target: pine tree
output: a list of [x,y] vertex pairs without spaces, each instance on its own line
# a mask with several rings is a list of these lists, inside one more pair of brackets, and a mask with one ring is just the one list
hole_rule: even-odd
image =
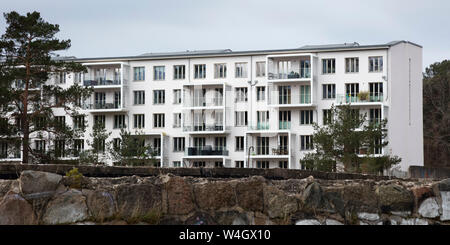
[[143,132],[137,130],[132,136],[131,132],[122,129],[120,135],[119,144],[115,145],[111,148],[111,154],[116,164],[121,165],[129,166],[140,165],[149,165],[156,166],[156,156],[160,153],[160,149],[156,149],[151,145],[145,143]]

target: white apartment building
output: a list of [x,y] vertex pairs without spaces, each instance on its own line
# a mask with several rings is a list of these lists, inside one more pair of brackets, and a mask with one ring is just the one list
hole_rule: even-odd
[[[422,74],[422,46],[406,41],[395,41],[379,45],[360,45],[356,43],[332,45],[310,45],[295,49],[248,51],[214,50],[165,53],[151,53],[129,57],[71,58],[87,67],[88,72],[84,74],[65,74],[64,80],[58,79],[62,86],[69,86],[75,82],[94,87],[94,93],[83,105],[83,111],[87,116],[88,125],[84,139],[80,139],[79,149],[84,149],[95,119],[104,122],[106,129],[111,132],[111,140],[119,137],[121,127],[130,131],[141,130],[146,136],[146,141],[159,150],[157,158],[162,167],[245,167],[302,169],[300,161],[306,153],[313,151],[311,140],[314,122],[322,125],[331,106],[348,102],[371,120],[388,119],[388,146],[378,151],[377,155],[392,154],[402,158],[401,170],[406,171],[410,165],[423,165]],[[71,123],[73,119],[62,111],[56,111],[57,115],[66,117],[66,122]],[[367,100],[360,100],[357,95],[361,92],[369,92]]]

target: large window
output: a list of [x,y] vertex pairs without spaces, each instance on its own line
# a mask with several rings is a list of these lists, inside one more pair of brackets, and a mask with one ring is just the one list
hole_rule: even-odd
[[235,151],[244,151],[244,136],[236,136],[235,138],[236,146]]
[[132,68],[134,69],[134,81],[141,81],[145,80],[145,67],[136,67]]
[[235,77],[238,78],[247,78],[247,64],[246,62],[242,62],[240,63],[235,63]]
[[291,111],[279,111],[279,129],[290,129],[291,125]]
[[300,150],[312,150],[313,148],[312,136],[310,135],[301,135],[300,137],[300,141],[301,147],[300,145]]
[[185,147],[185,138],[183,137],[174,137],[173,140],[173,151],[176,152],[184,151]]
[[300,103],[303,104],[307,104],[311,103],[311,89],[310,85],[300,85]]
[[215,64],[214,69],[215,67],[214,78],[226,78],[226,74],[227,70],[226,64]]
[[105,115],[94,115],[94,125],[98,125],[97,124],[101,126],[102,128],[106,128],[105,127],[106,118]]
[[46,141],[44,140],[35,140],[35,151],[41,153],[45,153],[46,149]]
[[154,66],[154,80],[165,80],[165,66]]
[[173,103],[176,104],[181,104],[182,102],[181,93],[181,89],[174,89],[173,92],[174,97],[173,95],[174,100]]
[[126,127],[125,120],[125,115],[114,115],[114,128],[124,128]]
[[235,114],[235,126],[247,126],[248,122],[247,113],[247,111],[236,111]]
[[256,62],[256,77],[264,77],[266,74],[266,62]]
[[135,114],[133,115],[134,121],[134,128],[144,128],[145,126],[145,115],[143,114]]
[[369,83],[370,101],[374,101],[378,102],[383,101],[383,84],[382,82],[379,82],[375,83]]
[[141,105],[145,104],[145,91],[133,91],[134,97],[134,105]]
[[335,65],[336,67],[335,59],[323,59],[322,62],[322,74],[334,74],[335,72]]
[[375,123],[380,123],[381,121],[381,110],[380,108],[376,108],[374,109],[370,109],[369,118],[370,122]]
[[331,109],[324,109],[323,112],[323,125],[325,125],[330,124],[332,119],[333,119],[333,114]]
[[264,130],[270,129],[269,128],[269,111],[257,111],[257,129]]
[[165,114],[161,113],[156,113],[158,114],[153,114],[153,127],[156,128],[160,128],[165,127]]
[[383,70],[383,58],[382,56],[378,56],[376,57],[369,57],[369,72],[382,72]]
[[248,91],[247,87],[242,87],[238,88],[235,88],[235,99],[236,97],[235,101],[238,102],[246,102],[248,100],[247,95],[247,91]]
[[177,128],[181,127],[181,122],[182,114],[180,113],[174,113],[173,115],[174,117],[173,128]]
[[199,65],[194,65],[194,78],[197,79],[202,79],[206,77],[206,65],[204,64],[197,64]]
[[165,102],[165,90],[154,90],[153,93],[153,104],[157,105],[158,104],[164,104]]
[[256,86],[257,92],[257,101],[264,101],[265,99],[265,87],[263,86],[258,86],[257,88]]
[[268,169],[269,167],[269,161],[257,161],[257,168],[264,168]]
[[235,161],[235,167],[238,168],[244,168],[244,161]]
[[347,103],[352,102],[357,102],[357,97],[359,93],[359,83],[347,83],[349,84],[345,84],[346,90],[346,101]]
[[346,58],[345,60],[346,68],[345,66],[346,70],[345,68],[346,73],[358,73],[359,71],[359,58]]
[[175,65],[174,68],[174,80],[181,79],[185,79],[185,65]]
[[336,85],[334,84],[324,84],[322,85],[323,95],[323,99],[335,99],[336,97]]
[[301,110],[300,113],[300,125],[308,125],[313,124],[314,120],[313,119],[313,110]]
[[81,116],[75,116],[72,118],[73,122],[73,125],[74,129],[83,129],[85,126],[85,118],[82,114]]
[[64,157],[66,156],[65,145],[65,140],[56,140],[54,141],[55,157]]

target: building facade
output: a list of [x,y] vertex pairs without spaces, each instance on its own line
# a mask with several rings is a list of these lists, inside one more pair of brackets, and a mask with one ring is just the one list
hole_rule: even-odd
[[[410,165],[423,165],[422,84],[422,46],[406,41],[396,41],[379,45],[360,45],[356,43],[333,45],[312,45],[294,49],[233,52],[229,50],[190,51],[175,53],[152,53],[139,56],[73,59],[87,67],[88,72],[84,74],[65,74],[60,86],[70,86],[73,82],[93,87],[94,93],[82,106],[88,125],[84,139],[80,139],[79,148],[84,150],[95,120],[104,123],[107,130],[111,132],[110,141],[118,138],[122,128],[132,132],[138,130],[144,134],[147,142],[157,149],[157,159],[162,167],[244,167],[300,169],[303,156],[313,150],[311,138],[314,121],[321,125],[327,120],[331,106],[349,103],[372,120],[388,119],[388,146],[376,152],[378,156],[388,154],[402,157],[401,170],[406,171]],[[62,111],[55,111],[56,115],[66,117],[66,123],[77,124],[76,120]],[[364,100],[358,93],[364,93],[368,95]]]

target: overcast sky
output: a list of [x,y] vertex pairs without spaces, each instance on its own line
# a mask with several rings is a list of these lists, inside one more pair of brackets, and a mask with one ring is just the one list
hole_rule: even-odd
[[[291,0],[197,0],[159,0],[123,0],[119,1],[105,0],[78,0],[74,1],[60,0],[1,0],[0,9],[3,13],[15,10],[22,14],[37,10],[47,22],[60,24],[59,38],[72,40],[72,48],[60,54],[80,57],[96,57],[136,55],[149,52],[161,52],[214,49],[250,50],[295,48],[309,44],[329,44],[351,42],[357,42],[362,45],[384,43],[395,40],[408,40],[423,46],[424,68],[432,63],[450,58],[450,0],[378,0],[374,1],[336,0]],[[4,33],[6,25],[4,18],[0,19],[0,33]]]

